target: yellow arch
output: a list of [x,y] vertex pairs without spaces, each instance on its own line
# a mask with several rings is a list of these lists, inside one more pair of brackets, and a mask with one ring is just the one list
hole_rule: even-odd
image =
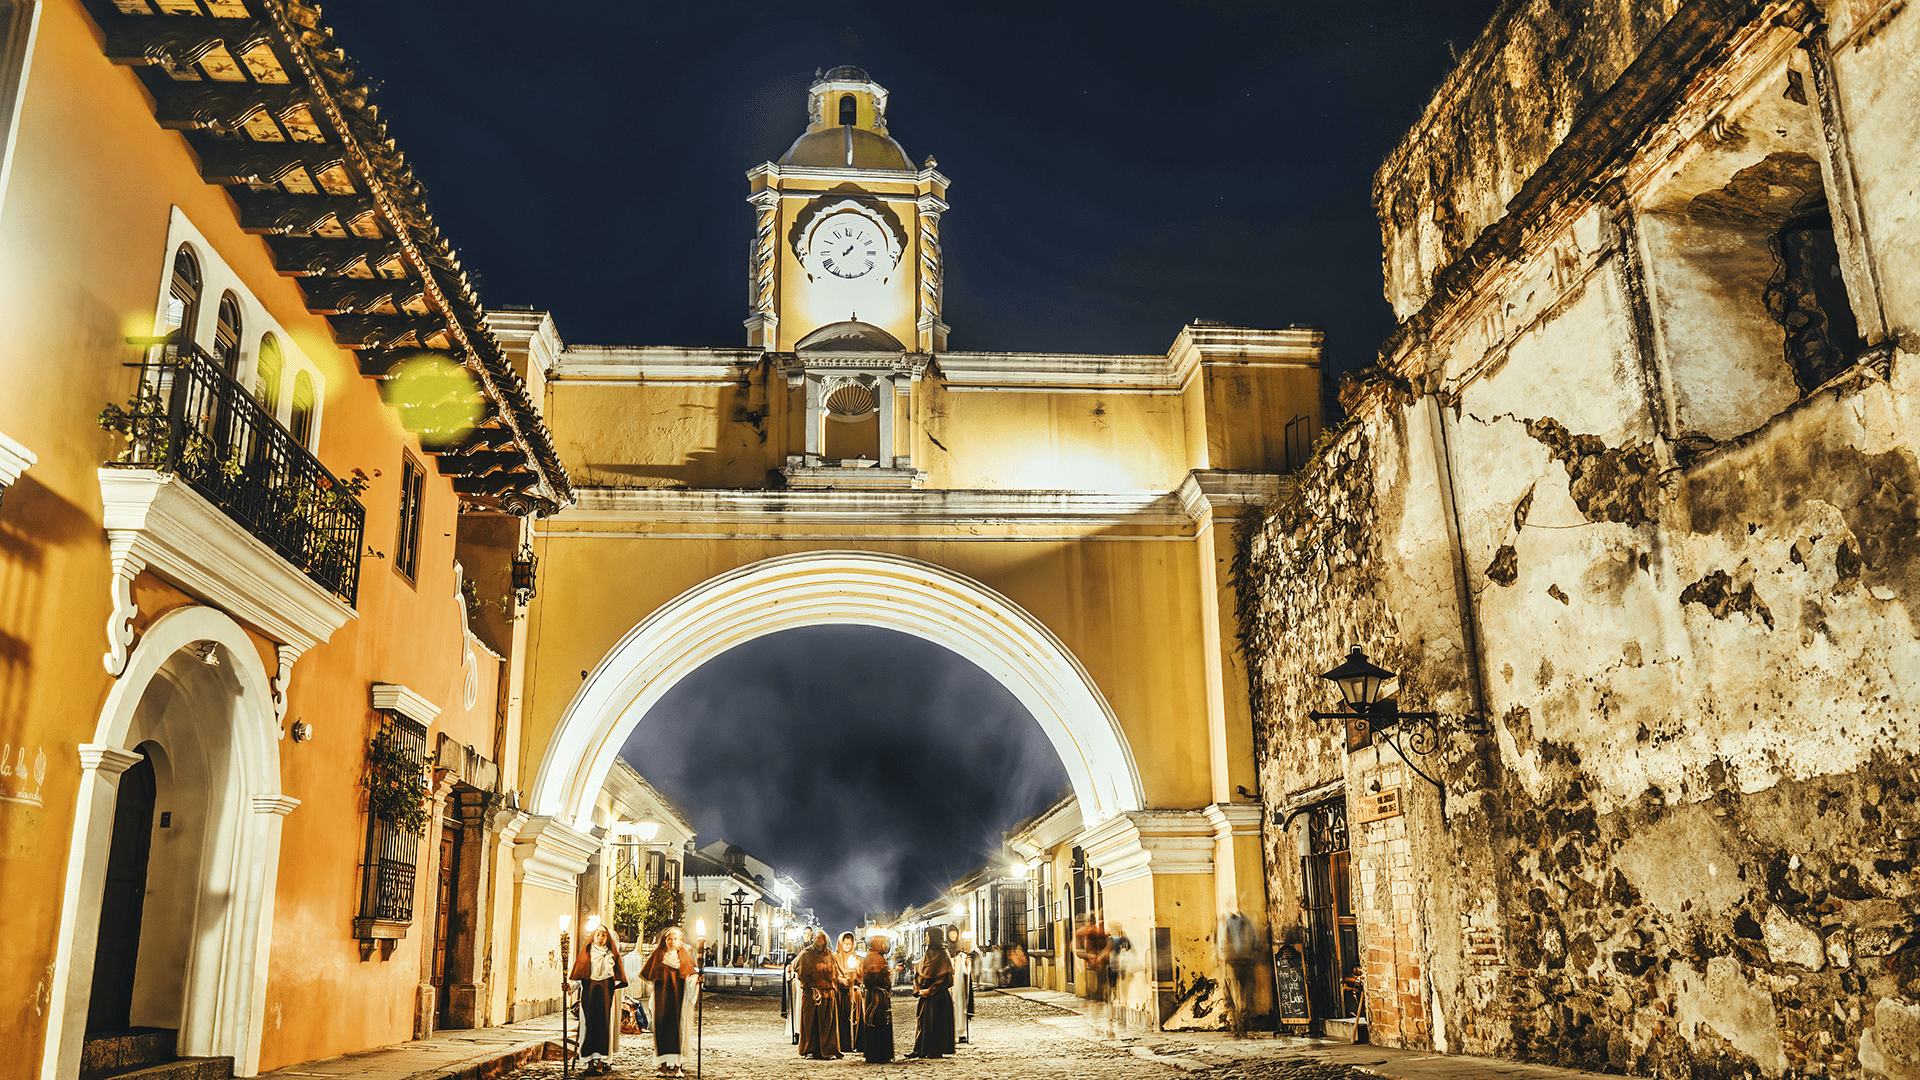
[[570,701],[539,765],[528,809],[585,830],[605,775],[631,730],[668,689],[708,660],[739,644],[782,630],[828,624],[867,625],[906,633],[951,649],[999,680],[1039,722],[1060,755],[1088,825],[1143,806],[1142,783],[1127,741],[1114,713],[1085,670],[1050,630],[1008,598],[978,582],[923,560],[858,551],[820,551],[762,560],[699,584],[652,613],[610,650]]

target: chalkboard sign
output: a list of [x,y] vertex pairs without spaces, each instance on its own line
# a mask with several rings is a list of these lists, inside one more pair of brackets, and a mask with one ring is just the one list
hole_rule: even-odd
[[1276,996],[1280,1022],[1286,1024],[1308,1024],[1311,1020],[1304,954],[1301,944],[1291,944],[1279,947],[1275,956]]

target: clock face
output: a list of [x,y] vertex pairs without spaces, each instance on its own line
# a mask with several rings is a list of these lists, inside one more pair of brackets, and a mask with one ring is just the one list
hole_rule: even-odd
[[880,262],[887,247],[877,227],[865,217],[850,212],[831,217],[820,225],[813,238],[812,247],[818,254],[820,268],[837,277],[850,280],[862,278],[871,272]]

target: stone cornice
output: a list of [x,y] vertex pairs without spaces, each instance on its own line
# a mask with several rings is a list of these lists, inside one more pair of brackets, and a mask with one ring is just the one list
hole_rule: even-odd
[[374,684],[369,692],[374,709],[395,712],[424,726],[429,726],[439,714],[440,708],[423,696],[403,685],[391,684]]
[[[302,651],[325,641],[357,613],[232,520],[177,477],[145,469],[99,469],[104,525],[110,539],[115,577],[115,620],[130,616],[131,600],[121,593],[142,568],[148,569],[194,596],[260,629],[270,638]],[[110,637],[110,657],[124,651],[118,637]]]
[[533,816],[518,829],[514,837],[515,881],[573,895],[578,878],[601,847],[599,841],[590,835],[579,831],[550,816]]
[[10,486],[29,468],[37,461],[36,455],[20,443],[0,432],[0,490]]
[[1166,355],[975,352],[940,352],[934,361],[948,385],[985,385],[999,387],[1055,387],[1179,389],[1202,367],[1264,368],[1318,368],[1324,333],[1310,329],[1271,330],[1193,325],[1184,327]]
[[560,353],[552,367],[552,379],[557,382],[607,380],[674,383],[681,381],[734,381],[746,376],[760,363],[765,351],[758,348],[731,349],[663,346],[592,346],[570,345]]
[[1201,812],[1212,827],[1216,839],[1226,839],[1232,836],[1255,837],[1262,835],[1264,807],[1261,803],[1216,803],[1203,808]]
[[255,812],[283,817],[288,815],[302,803],[300,799],[283,795],[257,795],[252,797],[252,807]]
[[117,776],[142,761],[144,756],[136,752],[101,744],[82,744],[77,747],[83,771],[98,772],[107,776]]
[[1076,492],[960,490],[730,490],[662,488],[580,488],[576,505],[547,520],[552,524],[603,522],[660,522],[740,525],[774,521],[878,525],[1034,525],[1188,527],[1193,522],[1172,492]]
[[1143,810],[1123,812],[1086,830],[1079,842],[1090,864],[1101,871],[1103,884],[1110,886],[1150,875],[1185,874],[1211,874],[1216,830],[1203,812],[1192,810]]
[[1286,478],[1276,474],[1225,471],[1221,470],[1194,470],[1189,473],[1175,492],[1182,508],[1195,523],[1233,517],[1247,507],[1260,507],[1272,500],[1287,482]]

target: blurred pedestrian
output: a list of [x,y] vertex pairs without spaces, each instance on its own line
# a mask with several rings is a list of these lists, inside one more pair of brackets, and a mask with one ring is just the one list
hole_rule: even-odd
[[621,1025],[618,990],[628,984],[617,942],[610,928],[603,924],[593,929],[587,947],[580,950],[570,974],[579,985],[581,1012],[580,1058],[586,1065],[585,1075],[600,1075],[608,1072],[610,1059],[618,1050]]
[[1015,987],[1026,987],[1031,985],[1031,976],[1029,959],[1021,943],[1015,942],[1007,949],[1007,960],[1011,976],[1008,985]]
[[916,973],[914,985],[918,997],[915,1044],[909,1058],[938,1058],[955,1052],[955,1032],[954,1005],[951,991],[954,981],[953,963],[947,952],[943,934],[929,934],[927,947]]
[[1096,1002],[1096,1013],[1110,1038],[1116,1034],[1111,1005],[1110,938],[1103,921],[1095,918],[1088,918],[1074,933],[1074,955],[1081,960],[1090,982],[1089,997]]
[[809,947],[801,953],[796,962],[796,973],[801,989],[799,1055],[820,1060],[836,1059],[842,1057],[837,1012],[840,978],[833,948],[825,931],[818,931]]
[[659,944],[641,967],[638,977],[651,984],[653,1007],[652,1023],[658,1076],[677,1077],[685,1075],[681,1062],[686,1042],[693,1041],[700,977],[695,950],[684,943],[681,928],[671,925],[661,932]]
[[885,938],[876,937],[869,940],[867,955],[860,968],[862,988],[854,1045],[868,1063],[890,1062],[894,1056],[891,989],[892,976],[887,957],[887,942]]
[[1266,951],[1259,927],[1242,913],[1235,911],[1222,916],[1216,930],[1217,951],[1227,977],[1229,1013],[1233,1033],[1237,1038],[1246,1036],[1248,1021],[1248,1003],[1251,999],[1254,965]]

